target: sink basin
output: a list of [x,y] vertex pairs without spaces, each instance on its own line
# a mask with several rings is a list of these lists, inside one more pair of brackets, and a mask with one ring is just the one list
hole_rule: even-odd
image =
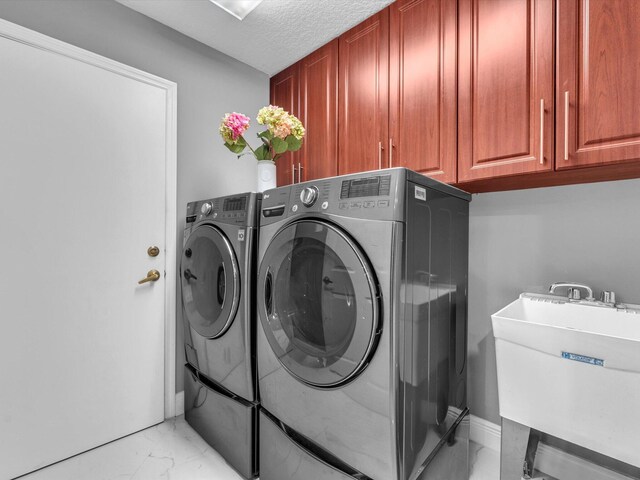
[[492,321],[496,347],[500,416],[569,441],[637,467],[640,466],[640,306],[627,305],[624,309],[569,302],[557,296],[524,293],[516,300],[492,316]]

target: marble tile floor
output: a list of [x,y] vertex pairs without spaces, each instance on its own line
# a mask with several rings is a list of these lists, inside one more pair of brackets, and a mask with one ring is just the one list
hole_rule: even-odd
[[[243,480],[186,422],[183,415],[158,425],[89,451],[20,478],[20,480],[154,480],[158,479],[181,480]],[[472,442],[470,450],[471,480],[499,480],[499,453]]]
[[470,474],[470,480],[499,480],[500,464],[500,453],[497,451],[474,442],[470,442],[469,454]]

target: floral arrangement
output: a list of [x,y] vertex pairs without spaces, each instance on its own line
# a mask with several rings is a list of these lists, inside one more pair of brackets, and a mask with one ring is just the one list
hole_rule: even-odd
[[[220,124],[219,131],[226,147],[239,157],[248,153],[252,153],[258,161],[265,160],[275,160],[287,151],[295,151],[301,148],[303,138],[305,134],[305,130],[299,119],[277,106],[270,105],[262,108],[258,111],[257,120],[260,125],[264,125],[268,128],[257,135],[261,140],[263,144],[254,150],[247,142],[243,136],[250,125],[250,118],[240,113],[235,112],[225,114]],[[251,151],[243,153],[246,147]]]

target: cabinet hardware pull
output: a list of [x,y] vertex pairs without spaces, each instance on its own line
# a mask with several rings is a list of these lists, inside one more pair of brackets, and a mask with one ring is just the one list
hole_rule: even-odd
[[565,122],[564,129],[564,160],[567,161],[569,160],[569,91],[565,91],[565,107],[564,118]]
[[303,168],[300,162],[298,162],[298,183],[301,183],[301,175]]
[[390,168],[393,167],[393,139],[391,138],[389,138],[389,166]]
[[540,102],[540,164],[543,165],[544,163],[544,99],[541,99]]
[[294,184],[296,183],[295,178],[295,174],[296,170],[295,165],[292,161],[291,167],[292,165],[292,179],[291,183]]
[[382,143],[380,140],[379,144],[378,167],[378,169],[382,169]]

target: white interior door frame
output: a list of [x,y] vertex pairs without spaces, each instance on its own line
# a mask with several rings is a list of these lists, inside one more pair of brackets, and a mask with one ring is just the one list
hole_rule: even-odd
[[91,52],[74,46],[4,20],[0,19],[0,36],[43,50],[70,58],[166,90],[166,155],[164,160],[166,173],[165,184],[165,232],[166,258],[164,286],[165,290],[164,347],[164,406],[165,418],[175,417],[176,411],[176,396],[175,392],[176,354],[176,243],[177,214],[176,210],[177,194],[177,84],[162,78]]

